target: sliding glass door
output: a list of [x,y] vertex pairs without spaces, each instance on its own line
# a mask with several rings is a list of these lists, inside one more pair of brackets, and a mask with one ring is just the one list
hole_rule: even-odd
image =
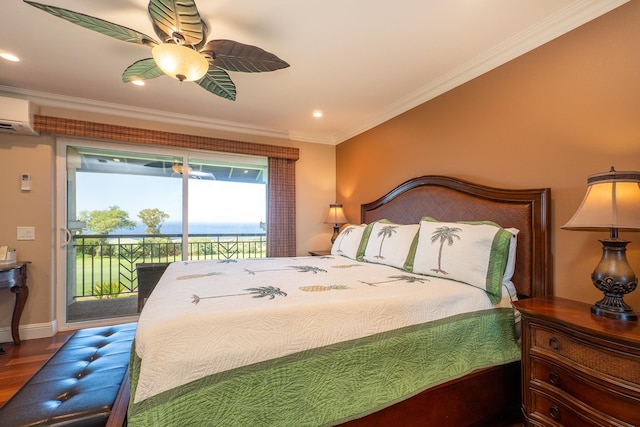
[[266,215],[266,159],[219,154],[186,152],[111,144],[110,149],[96,143],[61,140],[58,146],[58,176],[59,183],[58,220],[60,235],[58,276],[66,285],[58,290],[57,307],[58,321],[64,324],[80,322],[108,322],[115,317],[134,317],[138,315],[138,286],[136,266],[141,263],[168,263],[182,260],[221,259],[264,256],[266,241],[264,222]]

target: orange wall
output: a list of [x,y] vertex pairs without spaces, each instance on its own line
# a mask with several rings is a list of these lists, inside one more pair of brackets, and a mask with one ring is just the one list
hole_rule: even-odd
[[[541,47],[339,145],[336,150],[337,200],[345,205],[347,216],[354,222],[359,216],[359,204],[374,200],[399,184],[413,177],[430,174],[448,175],[492,186],[514,188],[550,187],[552,192],[552,243],[555,260],[555,295],[592,303],[602,296],[590,282],[590,275],[601,255],[599,239],[607,237],[608,233],[566,231],[558,228],[570,219],[583,197],[588,175],[609,170],[612,165],[618,170],[640,170],[640,1],[633,1]],[[640,276],[640,233],[621,233],[621,237],[633,241],[628,247],[628,258],[636,273]],[[640,312],[640,290],[625,299]]]

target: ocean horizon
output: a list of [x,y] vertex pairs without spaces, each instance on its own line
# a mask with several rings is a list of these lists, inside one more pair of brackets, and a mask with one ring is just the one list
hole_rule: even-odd
[[[261,228],[260,222],[250,223],[239,222],[211,223],[205,223],[198,222],[189,224],[189,234],[266,234],[266,229]],[[146,226],[142,223],[137,223],[133,229],[117,229],[109,233],[113,235],[125,235],[146,234]],[[160,234],[182,234],[182,223],[178,222],[165,222],[160,229]],[[264,223],[262,225],[264,228]]]

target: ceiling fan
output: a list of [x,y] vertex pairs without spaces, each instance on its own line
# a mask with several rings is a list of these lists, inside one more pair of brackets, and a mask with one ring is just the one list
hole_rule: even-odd
[[209,30],[198,11],[195,2],[191,0],[150,0],[148,10],[155,33],[161,41],[156,41],[151,37],[132,29],[94,17],[62,8],[25,0],[28,4],[77,25],[123,41],[151,47],[153,57],[136,61],[125,70],[122,76],[123,83],[156,78],[165,74],[180,81],[192,81],[211,93],[230,100],[236,100],[236,87],[226,71],[251,72],[267,72],[289,67],[289,64],[273,54],[255,46],[243,44],[232,40],[212,40],[207,42]]

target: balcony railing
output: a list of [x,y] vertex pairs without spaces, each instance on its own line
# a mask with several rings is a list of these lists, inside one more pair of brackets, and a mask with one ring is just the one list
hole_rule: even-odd
[[[182,234],[164,234],[160,235],[140,234],[138,235],[73,235],[73,249],[75,253],[75,264],[72,260],[69,266],[71,274],[76,274],[76,293],[74,297],[115,298],[136,293],[138,285],[136,267],[137,263],[154,263],[182,261]],[[260,258],[266,256],[266,234],[194,234],[188,236],[187,250],[188,260],[204,260],[215,259],[224,260],[242,258]]]

